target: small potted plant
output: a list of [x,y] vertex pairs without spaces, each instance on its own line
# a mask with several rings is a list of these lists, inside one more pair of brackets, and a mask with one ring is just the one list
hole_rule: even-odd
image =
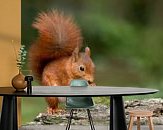
[[12,82],[12,86],[18,91],[24,91],[24,90],[27,86],[25,79],[24,80],[25,76],[22,74],[22,70],[24,63],[25,65],[26,54],[27,56],[27,51],[25,49],[25,45],[21,45],[21,46],[18,52],[18,55],[17,55],[15,47],[14,48],[16,59],[16,64],[18,69],[18,73],[17,75],[13,77]]
[[25,49],[25,45],[21,45],[20,49],[18,53],[18,56],[16,60],[17,67],[19,71],[19,74],[22,70],[24,63],[25,65],[26,54],[27,56],[27,51]]

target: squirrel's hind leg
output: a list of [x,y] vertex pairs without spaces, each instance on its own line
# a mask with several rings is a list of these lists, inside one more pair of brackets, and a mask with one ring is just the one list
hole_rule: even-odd
[[47,113],[50,115],[52,115],[58,112],[58,108],[53,108],[48,106],[47,109]]
[[45,99],[48,104],[47,112],[48,114],[52,114],[57,113],[58,109],[58,107],[59,101],[57,97],[46,97]]

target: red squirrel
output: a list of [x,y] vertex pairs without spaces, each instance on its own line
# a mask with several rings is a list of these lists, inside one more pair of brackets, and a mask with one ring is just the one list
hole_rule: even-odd
[[[63,13],[56,10],[50,10],[52,11],[39,13],[38,17],[37,17],[32,25],[34,28],[38,30],[38,36],[35,42],[31,44],[29,51],[29,66],[33,73],[35,79],[37,79],[41,85],[46,86],[69,86],[71,79],[83,79],[87,80],[90,85],[94,85],[94,78],[95,66],[90,56],[91,54],[89,46],[85,48],[85,52],[80,52],[83,43],[83,39],[81,35],[80,29],[74,22],[72,17],[64,15]],[[62,98],[56,97],[47,97],[46,100],[48,104],[48,112],[52,114],[57,111],[58,107],[58,103],[61,102]]]

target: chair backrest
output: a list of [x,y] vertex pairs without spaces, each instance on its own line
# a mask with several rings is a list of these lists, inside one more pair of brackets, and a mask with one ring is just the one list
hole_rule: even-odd
[[[94,106],[94,104],[92,98],[93,97],[67,97],[66,100],[66,107],[69,108],[89,108]],[[76,80],[72,80],[70,84],[70,87],[87,87],[89,85],[87,81],[82,79],[74,79]]]

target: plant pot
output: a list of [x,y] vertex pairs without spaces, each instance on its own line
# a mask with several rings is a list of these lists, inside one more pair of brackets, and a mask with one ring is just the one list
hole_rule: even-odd
[[27,84],[25,80],[25,76],[20,72],[20,73],[13,77],[12,81],[12,85],[16,90],[17,91],[24,91],[24,90],[27,86]]

